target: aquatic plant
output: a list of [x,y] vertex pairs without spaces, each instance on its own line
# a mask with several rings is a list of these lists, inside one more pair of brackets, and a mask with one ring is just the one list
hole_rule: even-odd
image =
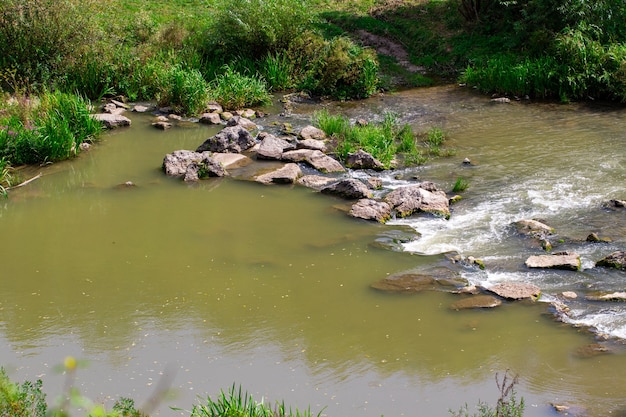
[[[205,404],[194,405],[191,413],[191,417],[312,417],[313,415],[310,410],[303,411],[288,409],[286,408],[284,402],[278,404],[272,409],[270,405],[262,401],[256,402],[252,396],[242,390],[241,386],[237,387],[233,384],[226,394],[223,390],[219,397],[215,400],[208,397]],[[316,416],[319,417],[323,414],[321,410]]]
[[271,103],[271,96],[268,91],[266,83],[257,77],[247,76],[235,71],[231,66],[227,65],[223,67],[223,73],[219,74],[210,84],[209,89],[209,98],[218,102],[224,107],[228,109],[238,109],[249,106],[263,105]]
[[523,397],[518,400],[515,388],[518,382],[518,375],[514,376],[511,380],[508,369],[501,379],[497,372],[495,376],[496,383],[500,395],[494,407],[480,400],[477,406],[479,413],[470,414],[467,403],[456,412],[449,410],[452,417],[522,417],[525,407],[525,403]]
[[441,152],[440,148],[443,143],[445,139],[445,135],[443,130],[438,127],[431,127],[426,134],[426,144],[430,153],[435,156],[439,156]]
[[458,177],[453,186],[452,191],[453,192],[461,192],[466,190],[469,186],[469,182],[463,178],[462,177]]

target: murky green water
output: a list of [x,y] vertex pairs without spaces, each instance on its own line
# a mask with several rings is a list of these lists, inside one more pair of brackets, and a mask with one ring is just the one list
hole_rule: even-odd
[[[351,220],[336,207],[343,202],[300,187],[270,187],[232,179],[212,180],[190,185],[165,177],[159,169],[164,154],[177,149],[193,149],[217,130],[194,124],[162,132],[149,127],[150,116],[133,116],[133,127],[106,135],[94,149],[75,160],[42,169],[45,176],[10,195],[0,208],[1,257],[3,284],[0,288],[0,361],[15,380],[42,378],[50,397],[60,394],[63,378],[53,369],[69,354],[89,362],[78,374],[77,386],[96,401],[130,395],[141,404],[166,374],[176,395],[159,406],[159,416],[186,415],[168,407],[191,408],[197,397],[216,396],[220,390],[239,383],[258,399],[285,400],[287,404],[337,417],[376,416],[440,416],[481,399],[494,403],[498,395],[493,375],[508,369],[520,375],[518,391],[527,401],[527,416],[552,416],[551,402],[584,405],[590,416],[622,415],[626,409],[626,355],[618,345],[615,353],[589,357],[580,352],[595,339],[588,331],[553,321],[545,303],[511,303],[492,311],[454,311],[449,308],[456,296],[442,293],[395,295],[376,292],[368,286],[391,273],[446,264],[444,253],[452,250],[486,259],[488,272],[466,276],[477,283],[522,278],[539,283],[549,294],[602,281],[609,289],[623,286],[624,273],[601,273],[589,268],[573,274],[529,274],[519,268],[530,251],[501,231],[515,217],[540,215],[571,236],[584,238],[590,229],[613,239],[612,245],[583,249],[584,262],[625,245],[626,215],[596,208],[607,197],[626,199],[626,110],[596,107],[536,105],[495,106],[461,89],[437,88],[372,99],[365,103],[332,105],[351,116],[375,117],[387,108],[397,112],[417,130],[436,124],[450,133],[449,145],[457,149],[457,155],[415,171],[419,176],[450,187],[458,176],[469,178],[471,186],[447,223],[430,219],[407,222],[423,235],[403,252],[386,251],[374,242],[392,227]],[[306,123],[313,107],[299,106],[290,121],[295,125]],[[459,163],[467,155],[477,164],[465,169]],[[115,187],[130,180],[138,187]]]

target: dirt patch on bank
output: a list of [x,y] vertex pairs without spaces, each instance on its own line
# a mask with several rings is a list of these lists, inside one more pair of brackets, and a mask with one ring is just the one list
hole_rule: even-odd
[[358,30],[355,34],[363,45],[368,46],[376,50],[379,55],[385,55],[394,58],[398,63],[398,64],[411,73],[424,73],[427,71],[424,67],[415,65],[410,62],[408,53],[402,45],[385,37],[373,34],[365,30]]

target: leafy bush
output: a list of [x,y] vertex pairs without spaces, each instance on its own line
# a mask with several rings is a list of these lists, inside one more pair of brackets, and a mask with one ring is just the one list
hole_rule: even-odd
[[244,75],[234,70],[229,66],[224,66],[224,73],[217,75],[215,79],[210,83],[209,94],[210,99],[218,102],[224,107],[228,109],[239,109],[248,106],[262,105],[271,103],[271,96],[268,91],[265,82],[257,77],[252,77]]
[[197,114],[203,111],[207,104],[209,97],[208,85],[200,72],[196,69],[185,69],[181,64],[176,64],[167,70],[158,81],[157,101],[160,106],[169,106],[173,108],[174,112],[182,114]]
[[38,90],[55,82],[62,76],[69,65],[88,49],[92,40],[97,38],[97,28],[92,18],[97,2],[93,0],[3,0],[0,4],[0,44],[5,52],[0,55],[0,72],[13,71],[14,85],[0,85],[4,89],[14,90],[28,87],[32,90]]
[[47,408],[45,400],[45,394],[41,391],[42,381],[38,380],[34,383],[27,381],[20,385],[11,381],[7,375],[4,368],[0,368],[0,417],[45,417]]
[[293,40],[310,27],[313,19],[310,6],[307,1],[278,0],[217,0],[214,5],[213,19],[208,29],[208,33],[202,37],[206,40],[202,48],[206,56],[217,56],[225,58],[223,63],[228,63],[228,56],[240,56],[260,58],[287,48]]

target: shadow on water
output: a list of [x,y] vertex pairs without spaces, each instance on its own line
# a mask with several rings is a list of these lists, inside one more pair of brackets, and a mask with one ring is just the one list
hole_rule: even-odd
[[[488,270],[463,273],[469,281],[532,280],[551,294],[571,289],[583,295],[592,288],[611,290],[620,287],[624,274],[587,267],[581,272],[531,273],[520,268],[526,256],[537,251],[507,231],[510,222],[522,217],[542,217],[565,236],[578,238],[593,230],[612,239],[611,244],[583,246],[584,265],[612,250],[624,247],[624,213],[603,211],[599,204],[610,196],[621,197],[626,173],[623,110],[599,111],[582,106],[515,103],[499,107],[464,90],[447,87],[410,91],[356,103],[324,103],[332,111],[372,119],[391,109],[418,132],[434,125],[444,128],[457,155],[418,167],[411,173],[449,188],[459,174],[471,182],[448,222],[423,216],[386,226],[353,220],[335,207],[344,203],[301,187],[266,186],[230,178],[187,184],[164,176],[159,168],[164,155],[177,149],[194,149],[217,129],[199,125],[162,132],[151,129],[149,116],[133,115],[133,127],[109,134],[91,151],[70,162],[47,168],[44,177],[12,194],[0,209],[0,230],[3,236],[2,275],[7,278],[0,292],[1,360],[16,380],[42,378],[50,396],[58,395],[63,378],[52,370],[69,353],[90,362],[79,374],[80,390],[103,402],[123,395],[145,399],[168,365],[175,369],[175,399],[161,407],[158,415],[179,415],[167,406],[189,409],[199,396],[214,395],[236,382],[258,398],[278,399],[331,416],[447,415],[447,410],[482,400],[496,402],[495,373],[509,369],[520,375],[519,394],[527,399],[527,416],[552,416],[551,403],[584,404],[590,416],[608,415],[626,407],[624,396],[626,357],[619,342],[601,342],[610,352],[592,348],[598,342],[586,328],[555,322],[546,303],[506,303],[496,310],[456,311],[450,308],[459,296],[442,292],[391,294],[373,290],[370,285],[391,274],[440,266],[450,251],[484,258]],[[299,104],[288,121],[296,127],[309,123],[316,106]],[[596,317],[618,314],[614,304],[597,304]],[[409,228],[420,236],[406,245],[393,241]],[[464,169],[460,163],[467,156],[476,164]],[[277,114],[268,116],[267,124],[282,120]],[[116,187],[131,180],[137,187]]]

